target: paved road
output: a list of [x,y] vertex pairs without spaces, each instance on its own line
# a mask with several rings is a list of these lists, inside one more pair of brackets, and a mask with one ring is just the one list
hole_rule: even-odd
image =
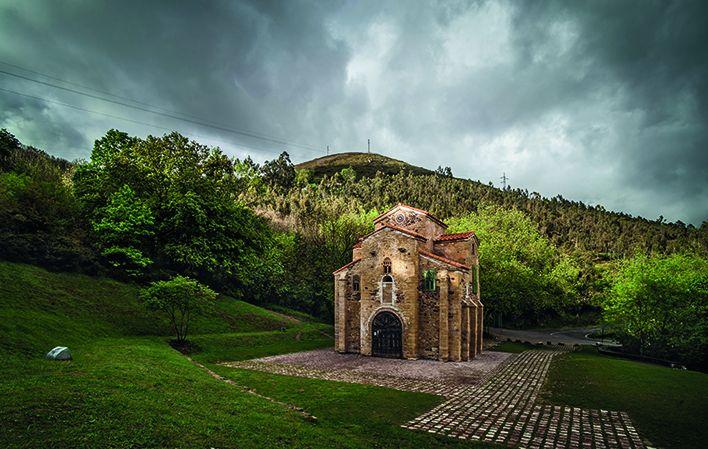
[[610,340],[603,340],[589,338],[588,335],[601,329],[598,327],[587,327],[567,329],[527,330],[516,330],[491,327],[489,330],[491,334],[501,339],[508,339],[526,341],[533,343],[545,343],[550,341],[554,344],[563,343],[567,345],[572,345],[576,344],[583,345],[593,345],[600,343],[607,345],[618,345]]

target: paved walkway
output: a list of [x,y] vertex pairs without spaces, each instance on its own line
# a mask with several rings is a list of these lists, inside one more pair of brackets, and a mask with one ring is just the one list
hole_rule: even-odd
[[481,386],[469,388],[463,393],[449,399],[435,408],[406,424],[405,428],[443,434],[462,439],[478,440],[523,448],[593,448],[597,449],[614,448],[644,448],[642,441],[626,413],[536,404],[536,398],[545,378],[552,359],[560,351],[532,350],[519,355]]
[[374,385],[402,390],[435,394],[448,398],[445,402],[402,426],[408,429],[447,435],[458,439],[485,441],[522,448],[607,449],[645,448],[644,444],[626,413],[600,410],[589,410],[572,407],[536,404],[537,396],[544,381],[552,358],[562,351],[530,350],[502,362],[495,370],[487,372],[475,386],[454,380],[409,378],[344,369],[317,369],[305,366],[259,360],[224,363],[228,366],[287,375]]

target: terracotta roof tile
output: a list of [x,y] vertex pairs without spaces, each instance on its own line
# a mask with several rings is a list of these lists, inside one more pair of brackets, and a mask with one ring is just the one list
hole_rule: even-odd
[[438,236],[435,240],[435,242],[443,242],[448,241],[463,240],[476,235],[474,231],[468,231],[468,232],[449,234],[442,234]]
[[361,260],[362,259],[356,259],[334,271],[332,274],[336,274],[349,268]]
[[436,254],[427,252],[428,251],[419,250],[419,254],[422,256],[431,258],[448,264],[455,267],[467,270],[471,269],[470,267],[459,262],[440,256]]

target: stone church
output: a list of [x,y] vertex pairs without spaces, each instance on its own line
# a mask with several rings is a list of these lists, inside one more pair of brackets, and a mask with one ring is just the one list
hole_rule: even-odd
[[349,352],[367,355],[413,359],[422,358],[446,361],[460,361],[469,360],[482,351],[483,306],[480,301],[478,255],[479,242],[474,232],[447,234],[445,223],[428,212],[406,205],[400,204],[374,219],[375,231],[360,238],[354,247],[352,261],[334,272],[335,348],[338,352]]

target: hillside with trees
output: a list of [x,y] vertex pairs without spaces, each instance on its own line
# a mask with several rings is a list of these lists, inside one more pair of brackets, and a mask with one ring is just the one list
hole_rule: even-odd
[[[96,142],[89,160],[70,163],[24,145],[4,130],[0,137],[0,259],[41,265],[54,270],[105,274],[140,285],[181,275],[196,279],[219,292],[256,304],[276,305],[304,311],[326,320],[332,320],[332,271],[351,260],[351,250],[358,237],[372,230],[374,216],[399,202],[425,209],[446,221],[452,230],[474,229],[480,237],[482,295],[488,322],[517,327],[595,322],[602,315],[624,341],[638,350],[662,356],[673,355],[691,364],[702,365],[707,344],[708,301],[705,262],[708,252],[708,221],[699,227],[637,217],[558,197],[548,198],[519,189],[501,189],[475,181],[454,178],[450,167],[429,171],[381,156],[356,153],[329,156],[294,167],[287,153],[262,164],[227,157],[220,149],[207,147],[175,133],[142,139],[112,130]],[[671,325],[639,330],[630,318],[640,311],[643,316],[671,316]],[[663,290],[655,289],[643,270],[632,269],[631,260],[642,260],[664,279]],[[656,300],[644,301],[647,291],[657,292]],[[666,277],[667,266],[680,274]],[[647,285],[642,290],[622,285]]]

